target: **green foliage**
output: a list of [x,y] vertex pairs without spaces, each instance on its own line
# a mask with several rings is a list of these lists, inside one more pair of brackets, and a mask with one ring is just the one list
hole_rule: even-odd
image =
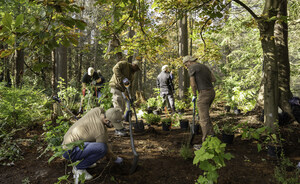
[[13,165],[14,163],[14,161],[19,160],[23,158],[21,154],[22,152],[15,139],[13,138],[11,133],[9,134],[0,134],[0,142],[1,146],[0,151],[0,160],[2,165]]
[[156,107],[156,98],[152,97],[153,98],[149,98],[147,101],[147,106],[148,108],[155,107]]
[[228,122],[227,122],[223,124],[221,128],[223,133],[229,135],[233,135],[235,130],[235,126],[232,124]]
[[[279,166],[276,166],[274,171],[274,175],[277,182],[277,183],[282,184],[296,184],[300,183],[299,177],[300,171],[299,169],[295,169],[295,166],[293,164],[288,158],[283,157],[280,161],[280,162]],[[289,172],[288,169],[292,169],[290,168],[294,169],[292,172]]]
[[180,125],[180,120],[182,120],[183,115],[178,113],[174,113],[173,115],[172,113],[172,118],[173,122],[172,126],[177,127]]
[[58,92],[58,96],[65,106],[69,109],[75,109],[76,107],[76,96],[80,95],[79,94],[78,90],[75,88],[71,86],[68,86],[66,89],[66,85],[63,78],[59,78],[61,79],[58,82],[58,86],[57,86],[59,91]]
[[233,155],[229,153],[225,153],[226,144],[221,142],[217,137],[212,137],[210,136],[206,138],[206,139],[203,143],[201,148],[193,153],[195,153],[194,161],[193,159],[193,164],[198,165],[200,169],[204,171],[203,175],[200,175],[198,179],[197,178],[197,183],[202,183],[200,184],[209,183],[217,183],[218,177],[219,177],[218,173],[218,169],[219,169],[225,166],[225,160],[229,160],[234,157],[233,156]]
[[50,54],[51,51],[60,44],[67,46],[71,44],[77,44],[77,39],[78,33],[76,33],[75,28],[84,30],[86,23],[80,20],[73,18],[74,13],[80,13],[80,7],[73,3],[75,1],[46,1],[45,3],[41,3],[38,1],[25,1],[10,1],[0,2],[0,17],[2,26],[0,30],[0,38],[3,43],[7,45],[6,49],[2,51],[0,57],[6,57],[12,54],[17,50],[24,49],[28,50],[30,55],[39,52],[43,54]]
[[175,102],[176,109],[180,109],[179,110],[187,108],[186,107],[186,103],[182,100],[180,100],[176,99]]
[[153,125],[158,124],[159,121],[160,123],[161,117],[158,115],[154,114],[150,113],[151,114],[144,113],[142,116],[144,120],[145,118],[146,123],[150,124],[148,125]]
[[43,124],[43,128],[45,132],[44,134],[45,140],[48,144],[47,148],[53,151],[54,151],[58,148],[57,147],[61,146],[61,145],[63,141],[63,137],[70,127],[70,126],[69,122],[64,119],[64,117],[58,117],[55,124],[50,121],[46,122]]
[[48,109],[46,107],[48,100],[42,93],[42,91],[31,88],[25,88],[20,89],[16,88],[7,88],[1,85],[0,88],[0,112],[1,110],[0,117],[0,131],[3,133],[9,133],[12,129],[22,127],[26,127],[31,125],[35,122],[46,118],[46,114],[50,114]]
[[164,117],[166,118],[162,118],[161,121],[163,123],[166,125],[171,125],[173,121],[173,118],[171,117]]
[[106,110],[107,110],[113,106],[112,101],[112,93],[111,95],[110,90],[109,83],[105,83],[102,89],[101,88],[102,97],[101,95],[99,102],[100,100],[100,107],[101,107]]
[[189,145],[185,144],[183,144],[180,149],[180,154],[184,159],[185,160],[192,158],[193,158],[193,152],[190,147]]

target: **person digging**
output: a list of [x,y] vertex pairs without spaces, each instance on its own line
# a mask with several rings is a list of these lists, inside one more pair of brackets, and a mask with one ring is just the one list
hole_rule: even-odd
[[122,114],[118,109],[114,108],[109,108],[106,112],[102,109],[97,107],[91,110],[80,119],[72,125],[64,136],[64,139],[62,145],[66,149],[67,145],[75,142],[80,140],[84,142],[83,150],[77,146],[65,152],[63,155],[64,158],[73,162],[80,161],[78,165],[74,166],[72,172],[76,183],[81,175],[84,175],[85,180],[89,180],[94,177],[88,173],[86,169],[96,166],[96,162],[105,157],[114,160],[114,163],[120,164],[123,162],[123,158],[114,155],[108,143],[108,138],[107,127],[111,128],[113,124],[114,128],[121,128]]
[[[136,60],[131,63],[127,62],[128,61],[120,60],[113,68],[113,74],[109,83],[110,89],[111,87],[112,99],[114,108],[117,108],[121,110],[121,111],[123,115],[126,109],[126,99],[128,95],[126,91],[125,83],[133,84],[135,73],[140,70],[139,65],[139,61]],[[120,129],[115,129],[115,134],[119,136],[128,136],[127,130],[124,128]],[[131,88],[130,92],[132,97],[134,97],[133,85]]]
[[[199,122],[201,127],[202,133],[202,141],[203,143],[208,135],[214,136],[213,126],[210,119],[209,110],[212,103],[215,97],[215,93],[213,84],[216,80],[215,76],[213,74],[209,68],[206,65],[196,62],[197,60],[198,59],[191,56],[185,56],[183,59],[183,64],[188,68],[188,72],[190,77],[190,83],[192,90],[193,95],[192,102],[197,102],[198,111],[200,119]],[[196,145],[195,143],[194,148],[196,149],[200,149],[201,145]],[[197,98],[197,91],[198,93],[198,101]]]

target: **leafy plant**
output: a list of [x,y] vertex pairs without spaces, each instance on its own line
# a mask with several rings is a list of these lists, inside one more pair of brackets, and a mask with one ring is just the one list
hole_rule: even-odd
[[107,110],[113,106],[112,102],[111,98],[112,100],[112,93],[111,95],[110,90],[109,83],[105,83],[102,89],[101,88],[102,97],[101,95],[99,102],[100,100],[99,104],[100,102],[100,107],[101,107],[106,110]]
[[183,144],[180,149],[180,154],[184,159],[185,160],[192,158],[193,158],[193,152],[190,147],[189,145],[185,144]]
[[229,123],[224,123],[221,128],[223,133],[229,135],[233,135],[235,130],[235,129],[234,125],[233,125]]
[[147,101],[147,107],[150,108],[152,107],[153,108],[157,107],[156,100],[156,98],[152,97],[153,98],[149,98]]
[[[299,178],[300,170],[295,168],[296,167],[292,165],[294,164],[287,158],[283,157],[280,162],[280,165],[275,167],[274,174],[275,178],[277,182],[277,183],[284,184],[297,184],[300,182]],[[295,171],[289,172],[287,171],[290,170],[292,169]]]
[[166,125],[171,125],[173,120],[171,117],[165,117],[167,118],[162,118],[161,121],[163,123]]
[[35,122],[46,118],[46,114],[50,114],[50,110],[46,108],[48,102],[48,98],[43,95],[42,91],[31,88],[25,87],[21,89],[15,88],[8,88],[1,85],[0,88],[0,112],[1,110],[0,117],[0,129],[1,133],[8,133],[13,129],[19,127],[26,127],[31,125]]
[[154,114],[150,114],[144,113],[142,117],[144,118],[147,124],[152,125],[158,124],[159,121],[160,123],[161,117],[158,115]]
[[198,179],[197,178],[197,183],[203,184],[206,183],[217,183],[218,177],[219,177],[218,173],[218,169],[219,169],[225,166],[225,160],[229,160],[234,157],[233,155],[229,153],[225,153],[226,144],[222,143],[217,137],[212,137],[210,136],[206,138],[206,139],[203,143],[201,148],[193,153],[195,153],[194,161],[193,159],[193,164],[198,165],[200,169],[204,171],[203,175],[200,175]]
[[17,140],[14,140],[11,134],[11,133],[9,134],[1,134],[0,137],[1,142],[0,155],[0,160],[3,166],[4,165],[13,165],[14,163],[14,161],[19,160],[23,158],[21,154],[22,152],[16,141]]
[[76,96],[80,95],[79,94],[78,90],[75,88],[71,86],[66,87],[66,86],[65,82],[63,78],[60,78],[59,82],[58,80],[58,86],[57,86],[59,90],[57,94],[60,99],[68,109],[75,109],[76,103]]
[[177,100],[176,98],[175,102],[176,108],[177,109],[181,110],[186,108],[186,103],[182,100]]
[[174,113],[172,116],[173,123],[172,126],[176,127],[180,125],[180,120],[182,120],[183,115],[178,113]]

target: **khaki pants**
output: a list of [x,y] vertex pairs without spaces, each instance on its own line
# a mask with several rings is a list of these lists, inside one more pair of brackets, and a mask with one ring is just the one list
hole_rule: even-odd
[[198,97],[197,104],[200,120],[199,122],[201,127],[203,136],[202,137],[202,142],[204,142],[207,136],[210,135],[214,135],[213,126],[210,119],[209,110],[212,103],[215,97],[215,92],[213,88],[211,89],[198,91],[199,93]]
[[120,109],[123,114],[124,114],[124,113],[126,109],[126,102],[123,96],[121,91],[115,88],[111,88],[112,98],[112,100],[114,108],[116,108]]

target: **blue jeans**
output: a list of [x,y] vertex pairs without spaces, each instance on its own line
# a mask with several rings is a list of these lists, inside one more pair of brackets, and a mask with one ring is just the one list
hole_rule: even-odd
[[78,169],[85,169],[87,168],[105,156],[107,152],[107,146],[105,143],[89,142],[84,142],[84,149],[82,150],[78,147],[76,147],[71,150],[66,151],[63,155],[64,158],[73,162],[75,162],[79,160],[83,160],[75,167]]

